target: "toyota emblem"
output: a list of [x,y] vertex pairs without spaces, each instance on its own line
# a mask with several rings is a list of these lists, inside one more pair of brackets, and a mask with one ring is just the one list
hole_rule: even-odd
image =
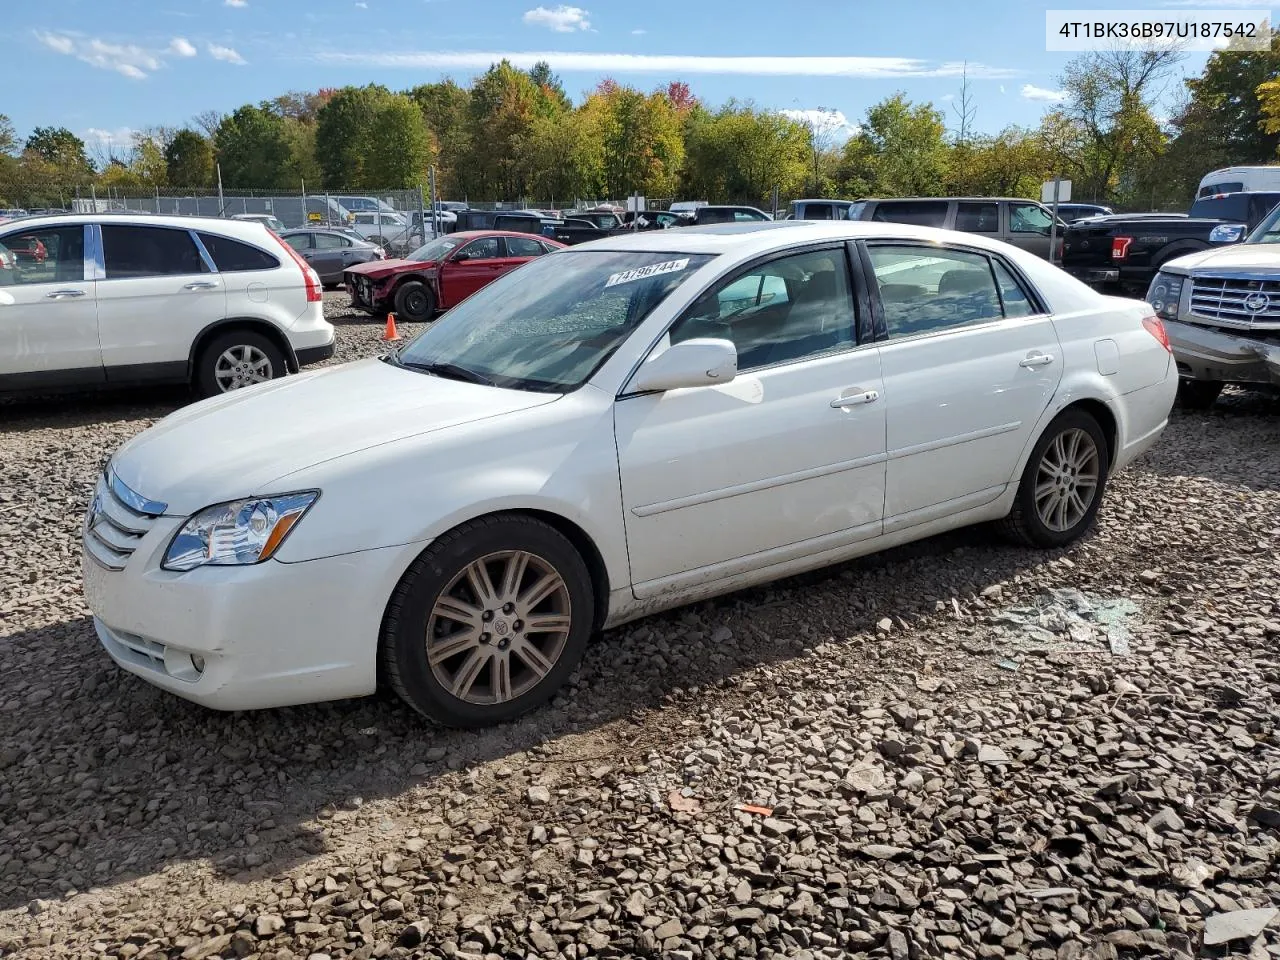
[[1270,304],[1269,296],[1260,292],[1255,292],[1246,297],[1243,306],[1251,313],[1259,313],[1267,309]]

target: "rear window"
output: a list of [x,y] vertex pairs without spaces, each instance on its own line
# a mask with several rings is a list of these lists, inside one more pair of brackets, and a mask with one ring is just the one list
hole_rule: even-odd
[[947,210],[947,200],[939,201],[898,201],[882,202],[877,205],[871,219],[878,222],[890,222],[937,227],[944,226]]
[[275,269],[280,266],[279,260],[270,254],[239,241],[213,234],[199,233],[199,237],[212,258],[219,272],[234,272]]
[[1239,181],[1229,181],[1218,183],[1210,184],[1203,187],[1199,190],[1199,197],[1204,198],[1220,193],[1229,193],[1242,192],[1245,187],[1244,183]]
[[1191,206],[1190,217],[1243,221],[1247,219],[1249,200],[1249,194],[1238,193],[1223,197],[1208,197],[1197,201]]

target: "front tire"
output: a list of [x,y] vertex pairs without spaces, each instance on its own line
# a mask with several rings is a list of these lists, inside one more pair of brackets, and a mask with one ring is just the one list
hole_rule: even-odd
[[263,334],[244,328],[217,335],[204,348],[197,359],[195,373],[195,386],[202,397],[211,397],[286,375],[288,371],[285,357],[279,347]]
[[1067,410],[1057,417],[1044,432],[1033,449],[1023,473],[1012,510],[1002,523],[1005,534],[1025,545],[1046,548],[1059,547],[1075,541],[1093,525],[1104,494],[1110,464],[1106,439],[1097,421],[1083,410]]
[[420,281],[408,281],[398,288],[395,295],[395,312],[398,318],[411,322],[425,322],[431,319],[435,311],[434,297],[426,284]]
[[472,728],[509,721],[551,698],[579,663],[594,625],[594,589],[585,562],[571,543],[549,524],[528,516],[500,515],[469,521],[436,540],[406,572],[388,604],[380,646],[381,671],[397,694],[418,712],[449,726]]
[[1219,381],[1205,380],[1198,380],[1183,378],[1179,381],[1177,397],[1178,403],[1181,408],[1186,410],[1201,411],[1211,407],[1223,390],[1224,383]]

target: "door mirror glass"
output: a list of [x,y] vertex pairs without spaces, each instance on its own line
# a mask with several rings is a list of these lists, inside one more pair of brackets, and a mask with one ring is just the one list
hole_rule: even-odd
[[675,343],[663,352],[650,356],[632,378],[629,389],[634,392],[663,391],[688,387],[709,386],[731,382],[736,376],[738,355],[736,346],[727,339],[697,338]]
[[451,258],[453,262],[458,263],[466,261],[470,259],[470,255],[465,249],[457,253]]

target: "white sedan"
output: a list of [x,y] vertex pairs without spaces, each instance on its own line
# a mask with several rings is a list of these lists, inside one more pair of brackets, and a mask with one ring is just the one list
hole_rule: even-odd
[[171,692],[217,709],[260,708],[370,694],[384,682],[419,711],[454,726],[504,721],[549,698],[575,668],[592,633],[643,615],[983,521],[1000,521],[1017,540],[1044,548],[1065,545],[1091,528],[1109,477],[1154,443],[1166,425],[1178,381],[1162,325],[1145,303],[1101,296],[1035,256],[977,236],[894,224],[790,222],[688,228],[614,237],[545,256],[490,284],[391,355],[293,376],[188,406],[131,440],[112,457],[98,485],[84,525],[84,587],[102,645],[120,666]]

